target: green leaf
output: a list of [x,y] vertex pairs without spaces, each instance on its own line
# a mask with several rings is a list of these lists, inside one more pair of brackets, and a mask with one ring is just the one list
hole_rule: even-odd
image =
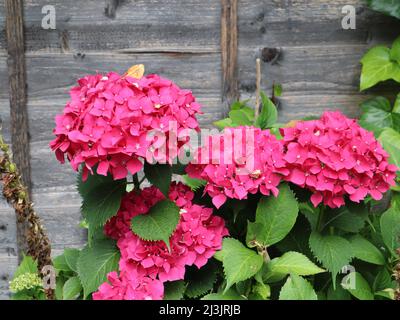
[[254,294],[254,298],[256,297],[260,299],[258,300],[268,300],[271,294],[271,289],[269,285],[262,283],[258,282],[252,286],[252,293]]
[[279,296],[279,300],[318,300],[317,295],[314,290],[312,286],[308,281],[297,275],[293,274],[287,279],[280,292]]
[[227,127],[231,127],[233,126],[233,122],[232,122],[231,118],[224,118],[226,119],[219,120],[213,123],[214,126],[221,130]]
[[392,108],[389,100],[384,97],[376,97],[365,102],[361,104],[361,108],[363,112],[360,118],[359,123],[361,126],[370,131],[373,131],[377,138],[384,128],[388,127],[400,131],[400,114],[396,113],[392,113]]
[[323,266],[327,269],[332,273],[333,283],[336,284],[336,277],[339,272],[344,266],[348,265],[351,260],[353,256],[352,248],[350,242],[345,239],[341,237],[332,235],[324,236],[314,231],[311,234],[309,242],[310,248],[317,260],[321,262]]
[[261,97],[262,101],[261,111],[258,118],[256,120],[256,126],[262,129],[266,129],[272,127],[276,122],[278,118],[278,115],[277,110],[275,106],[272,101],[268,98],[264,92],[260,92]]
[[355,297],[360,300],[373,300],[374,296],[368,283],[360,273],[356,272],[352,272],[345,276],[342,282],[342,287],[348,291]]
[[379,137],[379,140],[382,144],[384,148],[390,155],[390,162],[394,164],[398,167],[400,167],[400,133],[390,128],[385,128],[382,132]]
[[185,285],[184,281],[180,281],[166,282],[164,285],[164,296],[163,300],[181,300],[185,291]]
[[213,261],[211,261],[200,269],[191,269],[186,272],[186,276],[188,284],[185,293],[186,296],[190,298],[197,298],[207,293],[212,290],[213,286],[217,279],[217,273],[218,269]]
[[392,112],[395,113],[400,113],[400,94],[399,94],[396,99],[395,102]]
[[360,235],[356,235],[349,239],[350,241],[354,257],[367,262],[374,264],[381,265],[385,265],[385,259],[381,252],[371,243]]
[[192,191],[196,191],[205,186],[207,182],[207,181],[201,179],[193,178],[189,177],[188,175],[184,175],[183,178],[183,183],[191,188]]
[[302,202],[304,203],[299,203],[299,211],[305,216],[308,221],[310,225],[312,230],[315,230],[317,227],[319,213],[319,209],[318,207],[316,208],[309,203],[307,202]]
[[382,237],[385,244],[390,251],[395,255],[395,250],[400,247],[400,209],[393,206],[384,213],[382,215],[380,219],[380,225]]
[[66,259],[64,254],[61,254],[53,259],[53,264],[56,270],[60,272],[61,271],[68,272],[72,271],[68,264],[67,265]]
[[179,209],[174,202],[167,200],[163,200],[154,205],[147,214],[139,215],[131,219],[131,228],[134,233],[144,240],[156,241],[163,240],[169,249],[169,239],[175,230],[180,218]]
[[93,292],[97,290],[99,286],[107,280],[106,276],[110,272],[117,270],[120,257],[119,251],[115,244],[115,242],[110,240],[102,240],[94,242],[91,247],[87,246],[81,251],[77,264],[78,275],[84,290],[84,299]]
[[396,288],[396,283],[393,279],[386,266],[383,266],[379,271],[376,276],[373,283],[373,291],[375,292],[383,290],[387,288]]
[[205,296],[200,300],[245,300],[245,298],[239,295],[233,288],[229,289],[224,293],[212,293]]
[[[89,225],[89,229],[95,229],[104,225],[110,218],[116,214],[120,206],[122,196],[125,192],[126,181],[125,179],[109,181],[108,177],[103,178],[98,178],[96,183],[93,187],[89,189],[81,187],[81,191],[83,194],[82,212]],[[99,179],[104,182],[98,183]]]
[[275,97],[279,97],[282,96],[283,89],[281,84],[277,83],[276,82],[273,86],[274,95]]
[[263,196],[260,200],[257,207],[255,223],[248,222],[248,231],[246,241],[249,247],[260,246],[266,247],[274,244],[280,241],[288,234],[295,224],[299,210],[297,201],[293,193],[287,184],[282,184],[279,188],[279,194],[276,198],[271,196],[269,197]]
[[65,260],[68,266],[72,271],[77,272],[77,262],[79,257],[80,251],[81,250],[75,249],[66,249],[65,248],[64,253]]
[[319,267],[312,262],[304,255],[298,252],[291,251],[286,253],[280,257],[272,259],[266,266],[266,273],[263,277],[264,280],[268,282],[273,282],[282,280],[286,275],[290,274],[294,274],[302,276],[312,275],[320,273],[325,272],[325,270]]
[[400,37],[396,39],[392,46],[390,54],[391,59],[397,62],[398,63],[400,63]]
[[223,245],[222,249],[223,255],[223,262],[224,272],[226,277],[227,285],[224,292],[225,292],[234,284],[247,279],[255,275],[260,269],[263,263],[263,259],[262,256],[247,248],[239,241],[235,239],[231,238],[225,238],[223,241]]
[[400,83],[400,65],[396,62],[391,59],[390,54],[391,50],[384,46],[378,46],[369,50],[362,59],[361,62],[363,66],[362,70],[360,87],[361,91],[365,90],[377,84],[377,83],[392,79]]
[[169,188],[171,183],[172,177],[172,169],[170,165],[166,164],[156,164],[152,165],[145,162],[144,167],[144,172],[146,177],[151,184],[155,186],[167,197],[168,197]]
[[239,110],[233,110],[229,112],[229,116],[232,122],[233,126],[233,127],[242,126],[248,126],[252,125],[252,118],[248,115],[250,114],[242,109]]
[[[55,294],[56,300],[63,300],[63,287],[65,283],[65,279],[62,277],[57,277],[56,279],[56,283]],[[54,264],[54,259],[53,262]]]
[[344,289],[340,286],[336,286],[335,289],[334,289],[332,285],[331,285],[328,290],[327,295],[327,300],[351,300],[351,297],[348,291]]
[[375,296],[378,296],[386,298],[390,300],[395,300],[395,290],[391,288],[386,288],[386,289],[376,292],[375,291]]
[[339,229],[346,232],[354,233],[358,233],[365,225],[365,218],[359,214],[350,211],[348,208],[344,207],[339,209],[340,211],[334,219],[329,225]]
[[25,255],[24,254],[22,261],[16,270],[13,276],[13,279],[17,278],[17,277],[26,273],[38,273],[38,266],[37,261],[32,258],[31,256]]
[[395,0],[367,0],[368,6],[372,9],[394,17],[400,19],[400,2],[399,2]]
[[74,300],[78,298],[82,290],[82,286],[80,281],[78,277],[75,276],[68,279],[65,283],[63,287],[63,300]]

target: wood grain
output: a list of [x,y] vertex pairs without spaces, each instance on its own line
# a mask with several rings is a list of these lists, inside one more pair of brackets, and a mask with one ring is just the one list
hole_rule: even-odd
[[238,66],[237,62],[238,50],[238,38],[237,15],[237,0],[221,0],[221,42],[222,88],[222,100],[224,111],[227,115],[230,106],[233,102],[239,99],[238,82]]

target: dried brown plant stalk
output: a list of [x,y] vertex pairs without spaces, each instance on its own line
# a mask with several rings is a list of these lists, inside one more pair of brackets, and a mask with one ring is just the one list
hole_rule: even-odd
[[[52,265],[51,254],[51,248],[49,239],[41,222],[39,217],[34,210],[33,205],[29,198],[29,193],[23,183],[20,175],[16,166],[12,161],[8,145],[4,141],[2,136],[0,134],[0,148],[2,152],[0,156],[0,179],[3,184],[3,194],[8,203],[14,207],[18,223],[26,223],[27,227],[25,237],[26,235],[26,254],[38,261],[39,273],[45,265]],[[54,296],[54,291],[50,289],[45,291],[47,296],[51,300]]]

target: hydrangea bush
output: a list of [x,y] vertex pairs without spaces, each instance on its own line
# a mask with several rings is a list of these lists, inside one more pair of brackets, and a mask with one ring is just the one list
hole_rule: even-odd
[[[74,170],[78,171],[78,189],[82,199],[82,226],[88,229],[88,244],[82,249],[68,249],[53,261],[57,271],[56,299],[132,300],[179,299],[315,300],[358,299],[394,299],[397,286],[392,274],[398,259],[400,228],[399,161],[400,149],[383,147],[375,132],[368,131],[374,121],[350,119],[338,111],[326,111],[321,117],[292,121],[287,124],[277,123],[277,110],[273,102],[263,93],[259,116],[243,101],[234,104],[228,118],[214,124],[222,131],[207,136],[198,147],[190,132],[200,132],[196,116],[202,112],[192,93],[157,75],[134,74],[129,72],[123,75],[115,73],[90,75],[79,80],[62,114],[56,117],[55,139],[49,144],[60,162],[68,161]],[[24,279],[12,286],[32,288]]]

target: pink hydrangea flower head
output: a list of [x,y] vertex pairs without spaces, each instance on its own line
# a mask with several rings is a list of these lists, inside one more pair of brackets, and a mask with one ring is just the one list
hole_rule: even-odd
[[218,208],[222,206],[228,198],[243,200],[247,198],[248,194],[253,194],[260,192],[265,195],[278,195],[278,186],[283,176],[288,175],[289,171],[285,167],[286,162],[283,159],[283,143],[279,140],[267,130],[251,127],[238,127],[236,128],[225,128],[224,132],[216,136],[209,137],[208,143],[204,146],[198,149],[193,161],[187,166],[186,170],[189,176],[193,178],[199,178],[207,181],[204,192],[208,193],[211,197],[214,205]]
[[133,191],[127,194],[122,201],[121,208],[115,216],[105,225],[105,233],[116,240],[121,253],[119,269],[123,272],[162,281],[176,281],[184,278],[185,266],[194,264],[199,268],[206,264],[216,251],[221,249],[223,236],[229,235],[222,218],[212,214],[212,209],[193,204],[191,201],[194,195],[192,191],[181,183],[173,182],[170,187],[169,198],[180,207],[180,219],[176,229],[169,240],[170,251],[163,241],[146,241],[141,239],[130,230],[131,218],[139,214],[146,214],[154,204],[165,197],[154,187],[146,188],[140,192]]
[[93,173],[93,169],[97,164],[97,173],[103,175],[112,174],[115,180],[126,177],[128,173],[134,174],[142,168],[142,162],[148,155],[149,149],[152,153],[153,160],[171,163],[189,139],[179,139],[175,147],[166,149],[166,154],[157,151],[163,145],[167,146],[170,139],[180,135],[184,130],[191,129],[199,130],[196,114],[200,114],[200,107],[191,92],[180,88],[171,81],[154,74],[145,76],[140,79],[121,76],[116,73],[110,73],[105,76],[99,74],[86,76],[78,81],[78,85],[70,91],[70,100],[65,107],[63,114],[56,116],[56,127],[53,132],[57,137],[49,144],[58,159],[63,164],[66,157],[70,162],[73,169],[78,170],[79,166],[83,164],[83,178],[85,179],[89,173]]
[[162,300],[164,295],[164,286],[161,281],[147,277],[143,277],[133,272],[132,273],[122,272],[118,276],[117,272],[112,272],[107,275],[108,281],[102,284],[97,291],[92,296],[93,300]]
[[294,127],[281,129],[285,144],[285,154],[284,159],[287,163],[286,167],[290,170],[290,174],[286,177],[287,181],[308,189],[312,192],[311,200],[315,207],[322,202],[333,209],[345,205],[345,195],[353,202],[360,202],[368,195],[377,200],[381,199],[383,193],[387,191],[394,182],[398,168],[388,162],[389,155],[371,133],[359,126],[356,120],[348,118],[339,112],[325,112],[319,120],[305,121],[297,121]]

